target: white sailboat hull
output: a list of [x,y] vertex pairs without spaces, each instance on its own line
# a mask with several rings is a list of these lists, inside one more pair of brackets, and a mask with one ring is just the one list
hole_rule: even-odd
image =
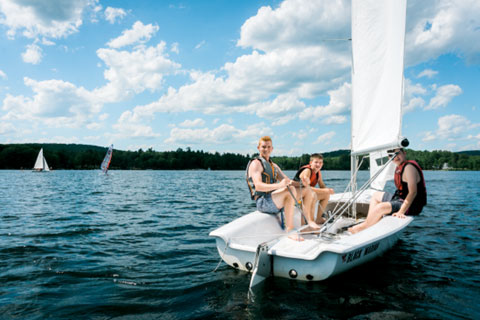
[[[259,275],[263,277],[271,276],[308,281],[321,281],[360,265],[377,257],[389,249],[396,243],[405,227],[412,221],[412,216],[404,219],[388,216],[383,218],[380,222],[369,228],[354,235],[340,232],[328,238],[315,235],[304,235],[305,241],[297,242],[286,237],[285,232],[281,229],[275,216],[256,211],[235,220],[211,232],[210,236],[215,237],[218,251],[224,262],[233,267],[240,270],[251,272],[255,264],[256,251],[258,246],[263,243],[268,243],[268,256],[270,267],[267,273],[263,270]],[[335,224],[350,224],[353,220],[346,218],[342,218]],[[296,216],[295,220],[300,222],[300,217]],[[334,231],[335,225],[328,229]]]

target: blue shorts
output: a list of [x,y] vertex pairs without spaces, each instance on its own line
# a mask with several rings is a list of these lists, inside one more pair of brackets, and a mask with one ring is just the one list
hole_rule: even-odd
[[274,202],[270,193],[263,195],[256,200],[256,204],[257,210],[264,213],[275,214],[281,211],[281,209],[278,209]]
[[395,194],[392,194],[388,192],[384,192],[382,199],[382,202],[388,202],[390,203],[392,207],[392,211],[388,214],[392,214],[399,211],[402,205],[404,200]]

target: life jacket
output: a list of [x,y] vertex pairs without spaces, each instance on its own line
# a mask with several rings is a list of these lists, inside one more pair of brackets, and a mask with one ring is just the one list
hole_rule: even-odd
[[318,183],[319,176],[319,172],[315,173],[314,172],[310,164],[302,166],[299,170],[298,170],[293,179],[295,181],[301,181],[300,176],[303,171],[308,168],[311,172],[312,173],[310,176],[310,186],[313,187]]
[[396,168],[394,178],[395,185],[397,188],[396,194],[402,199],[406,198],[408,194],[408,183],[402,181],[403,173],[407,164],[411,164],[416,168],[419,173],[421,179],[417,184],[417,193],[411,205],[408,210],[408,215],[419,215],[423,208],[427,203],[427,194],[425,180],[423,175],[423,171],[417,162],[413,160],[407,160]]
[[278,172],[275,168],[273,162],[270,160],[268,161],[262,157],[258,156],[250,160],[246,168],[246,179],[250,194],[253,201],[256,197],[260,197],[273,191],[268,192],[264,192],[256,191],[255,186],[252,179],[248,174],[249,169],[251,162],[259,159],[263,167],[262,175],[262,182],[270,184],[276,183],[278,179]]

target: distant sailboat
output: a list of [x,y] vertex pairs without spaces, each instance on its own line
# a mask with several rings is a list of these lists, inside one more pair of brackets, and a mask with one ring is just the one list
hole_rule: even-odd
[[40,172],[46,171],[50,171],[49,167],[43,154],[43,148],[41,148],[39,152],[34,166],[33,171]]
[[103,161],[100,167],[102,171],[102,172],[106,174],[108,170],[111,160],[113,152],[113,143],[109,148]]

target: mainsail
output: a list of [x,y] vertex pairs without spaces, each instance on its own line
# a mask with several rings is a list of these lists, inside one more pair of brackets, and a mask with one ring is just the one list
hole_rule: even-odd
[[352,52],[353,56],[352,79],[352,153],[359,154],[398,146],[401,139],[401,111],[403,92],[404,47],[406,12],[406,0],[352,0]]
[[43,155],[43,148],[41,148],[39,152],[33,169],[36,171],[50,171],[50,170],[46,161],[46,160]]
[[100,167],[104,174],[105,173],[108,171],[108,170],[111,160],[113,152],[113,143],[109,148],[103,161]]
[[[401,127],[403,88],[404,51],[406,11],[406,0],[352,0],[352,126],[352,155],[370,154],[370,172],[372,177],[382,167],[387,156],[386,150],[401,145]],[[383,189],[386,181],[393,178],[393,163],[371,184],[374,189]]]

